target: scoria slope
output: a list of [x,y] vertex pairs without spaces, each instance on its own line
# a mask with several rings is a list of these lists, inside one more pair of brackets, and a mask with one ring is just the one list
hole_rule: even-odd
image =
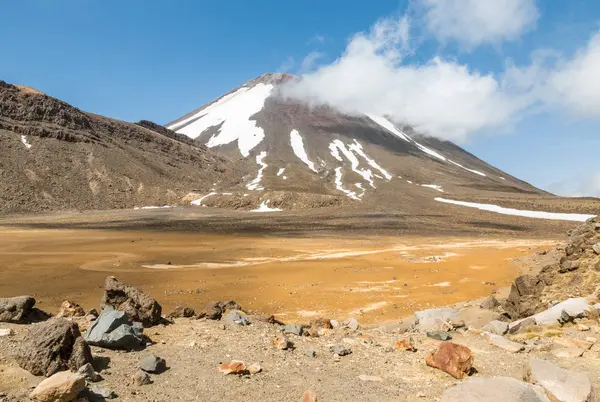
[[[311,106],[282,96],[282,88],[297,77],[284,74],[267,74],[248,82],[210,103],[170,123],[166,127],[237,161],[244,166],[238,188],[226,188],[219,182],[210,192],[195,200],[196,205],[230,207],[234,199],[253,197],[266,209],[292,209],[324,205],[350,205],[380,209],[394,209],[409,213],[421,213],[441,206],[436,197],[475,200],[499,200],[524,207],[534,208],[537,200],[546,199],[556,205],[555,197],[486,163],[452,143],[414,133],[410,127],[399,127],[386,117],[370,114],[355,116],[346,115],[326,106]],[[553,208],[564,209],[564,204]]]
[[190,191],[206,192],[216,180],[226,180],[232,164],[205,147],[185,137],[148,122],[132,124],[86,113],[59,100],[25,87],[18,87],[0,81],[0,192],[0,213],[18,213],[60,210],[81,210],[146,207],[179,204]]

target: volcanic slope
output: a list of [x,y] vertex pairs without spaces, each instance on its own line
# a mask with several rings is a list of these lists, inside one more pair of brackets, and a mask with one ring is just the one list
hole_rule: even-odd
[[81,210],[147,207],[180,204],[191,191],[207,192],[215,181],[226,181],[228,177],[236,177],[229,170],[236,166],[225,158],[186,137],[149,122],[127,123],[84,112],[59,100],[27,87],[19,87],[0,81],[0,213],[23,213],[63,210]]
[[281,87],[296,77],[284,74],[266,74],[239,87],[210,103],[166,125],[171,130],[185,135],[230,158],[246,162],[240,188],[228,189],[218,186],[194,202],[198,205],[229,207],[237,193],[256,199],[264,209],[291,209],[327,205],[354,205],[378,209],[391,208],[409,213],[422,213],[426,210],[441,207],[436,197],[476,201],[500,200],[513,206],[535,208],[538,200],[545,199],[548,207],[571,211],[551,195],[488,164],[452,143],[416,134],[408,127],[399,128],[384,116],[373,115],[351,116],[342,114],[329,107],[313,107],[281,97]]

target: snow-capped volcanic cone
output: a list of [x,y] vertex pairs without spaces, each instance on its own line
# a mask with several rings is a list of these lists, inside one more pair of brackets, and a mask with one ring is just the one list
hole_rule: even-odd
[[285,210],[326,205],[359,205],[371,208],[392,208],[414,213],[428,205],[432,208],[444,208],[436,198],[450,199],[485,200],[510,197],[530,200],[548,194],[486,163],[452,143],[414,134],[410,128],[400,128],[384,116],[368,114],[355,116],[346,115],[327,107],[314,107],[280,96],[281,86],[296,77],[284,74],[267,74],[249,82],[206,105],[168,124],[169,129],[192,138],[211,149],[226,155],[243,167],[239,185],[234,188],[224,188],[218,182],[212,192],[195,201],[196,205],[232,207],[232,200],[250,196],[262,205]]

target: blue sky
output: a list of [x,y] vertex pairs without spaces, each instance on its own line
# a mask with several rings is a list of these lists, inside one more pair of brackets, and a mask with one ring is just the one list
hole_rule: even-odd
[[[219,2],[183,0],[173,2],[142,0],[87,2],[79,0],[23,0],[2,5],[0,80],[31,86],[88,111],[130,121],[149,119],[164,124],[252,78],[273,70],[307,74],[308,82],[334,82],[345,71],[363,71],[365,56],[348,49],[356,34],[363,31],[366,42],[380,46],[365,59],[381,56],[391,80],[385,89],[399,94],[435,87],[436,99],[421,95],[410,105],[396,97],[380,107],[406,119],[413,119],[432,134],[459,141],[469,151],[504,170],[541,187],[565,194],[600,195],[600,100],[586,90],[597,87],[600,99],[600,79],[583,81],[600,58],[600,46],[592,46],[594,37],[600,30],[600,2],[589,0],[554,1],[532,0],[497,0],[490,8],[472,6],[479,0],[422,0],[349,3],[341,0],[290,2],[277,2],[264,0]],[[356,99],[356,93],[343,94],[332,101],[329,88],[323,100],[358,110],[365,99]],[[444,103],[439,103],[439,90],[443,94],[448,83],[448,105],[467,104],[448,114]],[[358,91],[379,98],[377,85]],[[474,97],[452,97],[465,89]],[[507,74],[510,65],[515,65],[519,75]],[[440,77],[440,81],[428,85],[423,80]],[[390,42],[398,54],[388,54]],[[437,69],[444,67],[450,82]],[[375,33],[380,26],[386,27],[381,36]],[[493,9],[495,3],[505,3],[500,9]],[[458,90],[454,76],[461,79]],[[510,79],[507,89],[501,84]]]

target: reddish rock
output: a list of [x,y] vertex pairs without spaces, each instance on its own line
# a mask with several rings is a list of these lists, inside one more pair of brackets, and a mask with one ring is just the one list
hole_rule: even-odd
[[273,341],[273,344],[277,349],[284,350],[290,349],[292,347],[292,343],[284,336],[278,336],[280,337],[276,337]]
[[409,351],[413,352],[417,350],[415,347],[413,342],[411,338],[403,338],[395,342],[394,346],[395,350],[402,351]]
[[315,392],[311,391],[307,391],[305,392],[304,392],[301,402],[317,402],[317,396]]
[[225,375],[232,374],[241,374],[245,373],[247,369],[245,364],[243,363],[245,362],[239,361],[234,360],[228,363],[224,363],[220,365],[218,370]]
[[467,347],[450,342],[442,342],[439,346],[437,350],[426,358],[426,364],[431,367],[439,369],[458,379],[461,379],[470,372],[474,359],[471,350]]
[[57,317],[82,317],[86,315],[85,310],[81,306],[76,303],[67,300],[62,303],[59,313],[58,312]]

